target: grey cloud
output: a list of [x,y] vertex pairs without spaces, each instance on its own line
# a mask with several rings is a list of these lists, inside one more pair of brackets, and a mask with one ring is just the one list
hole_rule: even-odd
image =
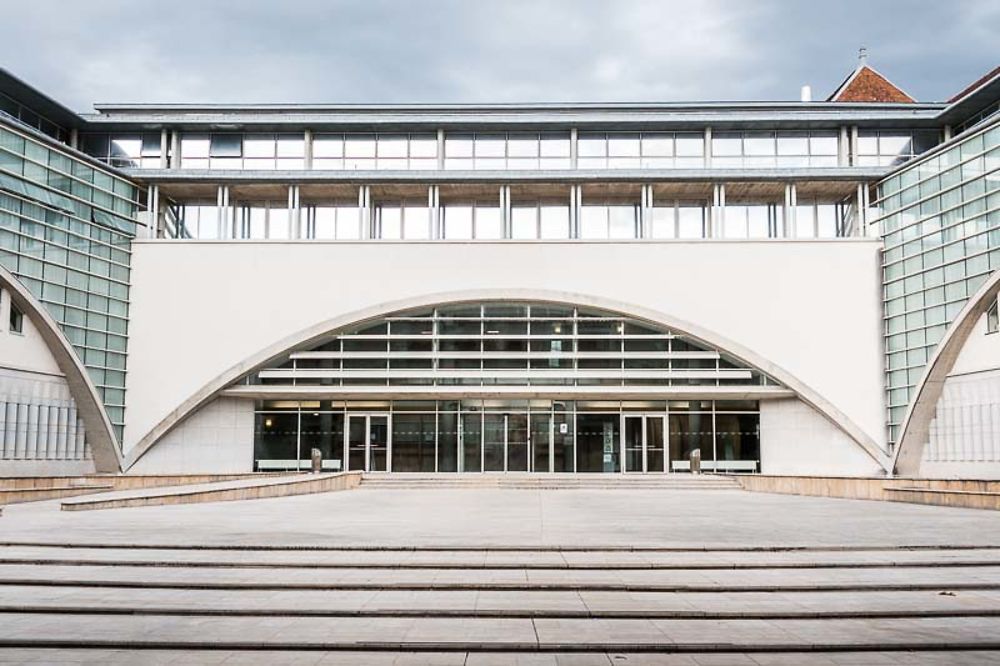
[[1000,34],[1000,6],[993,0],[955,0],[947,4],[926,0],[845,0],[823,3],[800,0],[295,0],[173,0],[169,2],[114,0],[37,0],[4,7],[5,38],[0,42],[0,59],[7,68],[75,109],[88,110],[94,101],[347,102],[634,101],[796,99],[800,85],[811,83],[818,98],[833,89],[855,64],[857,48],[866,44],[876,67],[919,100],[945,99],[997,64],[996,34]]

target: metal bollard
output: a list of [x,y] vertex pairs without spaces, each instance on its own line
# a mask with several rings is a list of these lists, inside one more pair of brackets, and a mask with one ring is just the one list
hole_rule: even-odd
[[701,474],[701,454],[700,449],[695,449],[691,451],[689,458],[690,458],[690,472],[693,474]]
[[316,448],[311,448],[311,473],[317,474],[322,472],[322,453],[320,449]]

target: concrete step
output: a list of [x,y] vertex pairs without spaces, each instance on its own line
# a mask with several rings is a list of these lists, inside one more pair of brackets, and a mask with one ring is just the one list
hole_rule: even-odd
[[583,475],[515,474],[445,474],[433,475],[368,473],[363,476],[362,485],[371,488],[415,489],[432,488],[442,489],[463,488],[544,489],[673,489],[679,490],[700,489],[741,489],[737,480],[726,476],[679,474],[661,475],[587,474]]
[[956,623],[942,618],[917,618],[878,622],[865,619],[790,619],[786,620],[493,618],[307,617],[280,617],[280,623],[271,618],[191,616],[120,615],[109,624],[107,616],[98,614],[8,613],[0,625],[0,647],[121,648],[327,650],[461,651],[584,652],[677,652],[690,653],[799,651],[824,652],[851,650],[1000,650],[1000,617],[959,618],[965,631],[956,631]]
[[1000,548],[805,548],[722,550],[627,550],[607,548],[493,550],[481,547],[368,549],[364,548],[214,547],[198,544],[132,549],[123,544],[97,543],[86,547],[54,544],[0,545],[0,651],[33,650],[33,659],[52,648],[95,656],[98,650],[169,650],[182,662],[189,651],[207,649],[218,655],[230,651],[304,650],[352,653],[360,664],[374,654],[414,653],[414,664],[461,656],[461,663],[477,663],[469,656],[502,653],[501,659],[565,653],[564,662],[581,664],[588,655],[602,655],[605,663],[618,663],[609,655],[670,652],[697,654],[800,652],[807,664],[815,654],[878,650],[912,657],[913,651],[965,652],[1000,648]]
[[774,569],[658,569],[654,570],[488,569],[392,569],[363,567],[327,569],[305,567],[271,568],[244,566],[220,567],[104,565],[56,565],[0,564],[0,586],[25,585],[71,587],[248,590],[277,590],[464,591],[526,591],[727,592],[883,590],[887,591],[1000,590],[1000,565],[939,567],[928,566]]
[[904,664],[908,666],[939,666],[943,664],[962,664],[966,666],[994,666],[1000,662],[1000,651],[978,650],[908,650],[889,653],[882,651],[846,650],[828,654],[796,651],[714,652],[710,654],[691,652],[679,654],[665,648],[654,653],[618,652],[549,652],[541,655],[538,651],[472,652],[423,650],[381,651],[303,649],[288,651],[262,649],[240,650],[157,649],[146,647],[142,649],[65,648],[0,648],[0,663],[60,664],[105,663],[130,664],[258,664],[268,666],[274,664],[321,664],[325,666],[503,666],[607,666],[611,664],[640,664],[644,666],[695,666],[702,663],[772,666],[811,664],[834,666],[838,664]]

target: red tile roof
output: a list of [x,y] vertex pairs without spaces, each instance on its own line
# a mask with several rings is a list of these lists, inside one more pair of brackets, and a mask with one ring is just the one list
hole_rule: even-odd
[[916,101],[875,70],[867,65],[862,65],[852,73],[826,101],[841,102],[912,103]]

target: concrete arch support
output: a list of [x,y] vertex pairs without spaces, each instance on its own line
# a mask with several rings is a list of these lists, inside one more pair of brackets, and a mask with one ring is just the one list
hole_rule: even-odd
[[312,347],[332,332],[407,309],[483,301],[532,301],[603,309],[677,331],[730,355],[768,375],[785,386],[839,429],[883,469],[889,469],[888,455],[861,428],[825,398],[785,370],[748,348],[702,327],[664,313],[624,302],[577,293],[530,289],[479,289],[435,294],[383,303],[318,323],[276,342],[223,372],[192,395],[160,421],[129,451],[126,460],[126,469],[133,465],[170,431],[233,384],[291,352]]
[[923,454],[929,438],[930,429],[947,377],[951,372],[960,353],[973,332],[977,323],[1000,293],[1000,270],[993,273],[959,313],[940,342],[925,368],[923,375],[917,386],[902,424],[892,464],[893,473],[905,476],[913,476],[919,474]]
[[0,286],[10,294],[12,301],[36,327],[64,376],[76,405],[78,414],[84,425],[93,456],[95,470],[100,473],[118,473],[122,471],[122,456],[112,426],[96,388],[76,352],[55,321],[42,305],[11,272],[0,266]]

